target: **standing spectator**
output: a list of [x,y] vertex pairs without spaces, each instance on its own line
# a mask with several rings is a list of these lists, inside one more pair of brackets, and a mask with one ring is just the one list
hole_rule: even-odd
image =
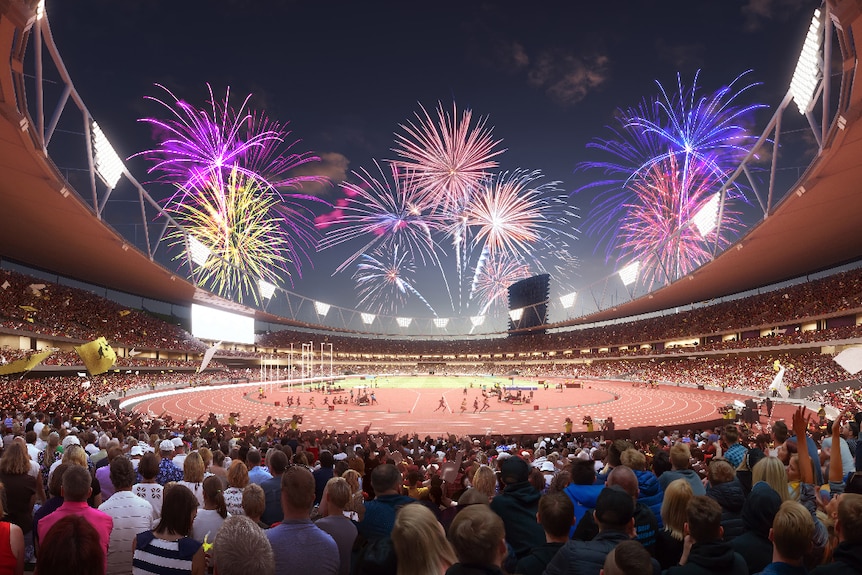
[[595,464],[590,460],[577,460],[572,463],[571,468],[572,483],[564,489],[564,493],[573,501],[575,523],[570,528],[570,536],[572,536],[578,524],[587,512],[595,508],[596,499],[605,485],[595,485],[596,477]]
[[262,523],[260,518],[265,509],[265,496],[261,486],[250,482],[243,490],[242,499],[243,514],[251,519],[262,529],[268,529],[269,525]]
[[695,496],[689,503],[687,510],[687,540],[679,565],[665,570],[664,575],[748,575],[748,568],[743,558],[732,550],[729,544],[722,541],[723,531],[721,524],[721,507],[716,501],[706,496]]
[[228,512],[232,515],[243,515],[242,504],[242,491],[249,483],[248,471],[244,462],[236,460],[232,462],[227,474],[229,487],[223,493]]
[[351,499],[345,509],[351,520],[359,523],[363,520],[365,512],[365,503],[364,496],[361,485],[361,474],[357,471],[353,469],[348,469],[341,475],[347,482],[351,489]]
[[106,561],[111,531],[113,526],[113,517],[103,512],[92,508],[86,503],[91,491],[92,477],[86,468],[73,464],[63,475],[62,490],[64,502],[57,510],[41,519],[39,523],[39,537],[42,547],[46,546],[45,536],[58,521],[70,515],[80,515],[97,530],[101,547]]
[[277,575],[284,575],[295,573],[315,573],[321,575],[338,575],[340,564],[338,546],[331,536],[321,530],[312,523],[309,517],[314,503],[314,494],[315,482],[311,472],[301,466],[295,466],[288,469],[282,476],[282,502],[284,519],[280,524],[266,531],[266,535],[272,547],[275,557]]
[[835,518],[834,528],[839,542],[833,553],[833,562],[829,564],[818,567],[811,572],[812,575],[846,575],[862,573],[862,495],[856,494],[843,494],[838,501],[837,514]]
[[198,500],[200,506],[203,506],[203,484],[205,472],[205,468],[202,457],[196,452],[192,452],[186,456],[183,462],[183,479],[177,483],[187,487],[195,496]]
[[175,482],[183,480],[183,471],[175,465],[172,460],[174,455],[174,445],[172,441],[165,439],[159,445],[160,456],[159,467],[159,471],[156,480],[159,484],[163,486],[167,483],[173,481]]
[[[342,478],[336,477],[329,480],[324,490],[324,495],[319,510],[322,517],[314,524],[319,528],[330,535],[335,541],[339,549],[341,564],[340,575],[348,575],[350,571],[351,552],[358,533],[357,529],[353,522],[345,516],[344,510],[349,503],[352,496],[351,489],[346,480]],[[398,516],[396,516],[396,528],[398,524]]]
[[83,517],[75,515],[69,515],[60,520],[45,534],[37,568],[39,575],[66,575],[71,573],[90,574],[100,575],[105,572],[105,553],[101,545],[99,532]]
[[133,575],[160,575],[165,573],[195,575],[204,575],[206,568],[206,560],[201,543],[189,537],[197,508],[197,499],[188,488],[182,485],[175,484],[165,487],[163,513],[155,529],[145,531],[137,535],[134,542]]
[[389,536],[394,526],[396,512],[400,507],[416,502],[411,498],[400,494],[401,484],[401,475],[396,467],[390,464],[382,464],[375,467],[371,474],[370,482],[376,494],[375,499],[365,504],[365,516],[358,526],[359,534],[369,541]]
[[281,497],[281,484],[282,476],[288,465],[288,459],[286,454],[279,450],[275,450],[270,459],[270,469],[274,475],[260,484],[264,491],[265,501],[265,510],[260,520],[270,526],[282,520]]
[[272,478],[271,474],[260,466],[261,462],[261,452],[255,449],[250,449],[246,456],[246,461],[248,469],[249,481],[251,483],[260,485],[265,481]]
[[506,540],[512,547],[517,559],[522,559],[535,547],[541,545],[546,541],[543,529],[535,520],[541,495],[529,482],[530,466],[525,460],[517,456],[513,456],[504,460],[501,466],[500,480],[504,486],[503,491],[491,501],[490,508],[503,519]]
[[95,472],[96,479],[99,483],[102,502],[106,501],[112,496],[115,491],[115,486],[111,483],[110,474],[110,463],[117,457],[123,455],[122,449],[114,445],[108,446],[107,465],[98,468]]
[[[0,573],[7,573],[11,575],[22,575],[24,571],[25,547],[23,532],[19,526],[7,521],[0,521]],[[6,495],[4,486],[0,483],[0,518],[5,517],[5,507]]]
[[505,537],[505,529],[502,519],[485,505],[471,505],[459,513],[453,521],[448,534],[448,538],[459,561],[446,571],[446,575],[503,575],[502,564],[507,554],[507,547]]
[[221,480],[215,476],[210,476],[203,481],[202,488],[204,503],[198,510],[192,525],[191,537],[196,541],[212,543],[224,521],[229,516],[222,491]]
[[98,508],[113,518],[113,525],[109,541],[107,561],[107,575],[126,575],[132,571],[132,543],[136,535],[151,528],[155,517],[154,510],[151,504],[131,492],[136,479],[136,474],[130,461],[123,455],[113,457],[109,466],[111,483],[116,492]]
[[712,498],[722,507],[722,518],[721,523],[724,535],[724,539],[727,543],[743,533],[742,510],[746,499],[742,485],[736,477],[735,469],[726,461],[717,460],[710,462],[707,473],[709,485],[706,491],[706,496]]
[[783,501],[777,492],[764,481],[755,483],[742,509],[742,517],[744,532],[731,542],[731,547],[745,559],[749,569],[749,573],[758,573],[766,567],[772,560],[773,546],[769,536],[775,516]]
[[313,471],[315,482],[315,506],[321,502],[323,491],[327,483],[334,475],[334,459],[332,454],[329,450],[324,450],[319,453],[319,458],[320,467]]
[[736,425],[729,424],[724,427],[723,435],[727,448],[724,452],[723,456],[735,470],[740,465],[743,460],[745,455],[748,450],[743,444],[739,442],[739,431]]
[[240,516],[226,518],[216,536],[212,551],[212,555],[215,571],[219,575],[274,575],[275,571],[275,561],[272,548],[263,531],[256,526],[248,517]]
[[545,532],[546,543],[533,548],[530,553],[517,563],[516,573],[520,575],[541,575],[550,561],[569,538],[569,531],[574,522],[574,506],[570,498],[562,493],[543,495],[539,502],[537,520]]
[[683,478],[688,482],[694,495],[705,495],[705,488],[699,475],[691,467],[691,452],[688,444],[680,442],[672,446],[669,453],[671,465],[671,470],[663,473],[658,478],[661,487],[666,490],[669,484],[676,479]]
[[[407,505],[397,513],[391,537],[397,558],[397,575],[443,575],[457,560],[455,553],[447,539],[441,525],[431,511],[423,505]],[[343,573],[350,572],[343,569]]]
[[814,533],[814,524],[811,515],[803,505],[795,501],[784,501],[776,514],[769,537],[773,544],[773,551],[772,562],[761,571],[761,575],[807,575],[807,570],[804,565],[804,557],[812,548],[812,537]]
[[694,495],[690,483],[682,477],[671,482],[665,490],[661,511],[663,527],[657,534],[656,557],[662,569],[677,565],[682,554],[685,535],[685,524],[687,520],[687,507],[689,502]]
[[156,479],[159,472],[159,461],[156,455],[151,452],[147,452],[142,458],[138,467],[138,472],[143,480],[134,486],[134,494],[150,503],[154,510],[154,518],[157,519],[161,516],[163,495],[163,486],[158,483]]
[[37,493],[42,490],[38,480],[29,474],[31,467],[26,447],[20,442],[13,440],[0,457],[0,480],[5,488],[6,498],[5,509],[6,513],[5,520],[21,528],[24,538],[25,544],[30,550],[28,556],[32,558],[33,542],[33,511],[37,497]]
[[653,512],[658,522],[658,528],[662,527],[660,512],[663,498],[663,489],[654,473],[646,469],[646,461],[644,453],[636,449],[629,449],[621,454],[621,464],[631,468],[638,480],[638,502],[648,506]]
[[654,564],[648,552],[636,541],[623,541],[608,553],[603,568],[603,575],[642,575],[649,574],[654,568]]

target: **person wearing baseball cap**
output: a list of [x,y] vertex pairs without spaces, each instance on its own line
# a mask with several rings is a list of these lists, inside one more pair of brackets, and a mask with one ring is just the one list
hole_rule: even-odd
[[530,553],[533,548],[545,543],[544,529],[535,521],[541,494],[528,482],[531,469],[529,463],[517,455],[504,460],[500,465],[500,480],[503,485],[503,491],[490,502],[491,509],[503,519],[506,540],[512,547],[517,559],[521,559]]
[[156,478],[157,483],[163,486],[169,482],[176,481],[181,481],[183,478],[183,471],[177,467],[172,460],[174,453],[174,443],[169,439],[164,439],[159,445],[160,458],[159,465],[159,472]]

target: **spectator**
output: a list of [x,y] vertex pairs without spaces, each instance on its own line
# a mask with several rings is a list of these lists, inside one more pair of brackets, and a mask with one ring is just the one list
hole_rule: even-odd
[[232,515],[242,515],[242,490],[249,484],[249,480],[247,466],[241,460],[234,460],[231,464],[227,475],[229,487],[223,493],[228,512]]
[[722,541],[723,531],[721,524],[721,507],[716,501],[706,496],[694,496],[688,505],[686,526],[687,540],[679,565],[668,569],[663,574],[668,575],[748,575],[748,568],[743,558],[732,550],[729,544]]
[[334,459],[332,453],[327,450],[322,450],[318,456],[320,467],[313,471],[315,482],[315,505],[319,504],[322,498],[323,491],[327,483],[334,475]]
[[353,469],[348,469],[341,475],[347,482],[351,489],[351,500],[345,508],[345,512],[349,514],[350,519],[356,522],[362,522],[365,512],[365,501],[361,486],[361,476],[359,472]]
[[311,521],[309,516],[314,503],[314,477],[305,467],[295,466],[288,469],[282,476],[282,503],[284,519],[280,524],[266,531],[266,535],[272,547],[275,557],[277,575],[301,572],[325,575],[335,575],[339,573],[340,564],[338,547],[332,537],[315,526]]
[[248,468],[249,482],[260,485],[265,481],[272,478],[271,474],[260,466],[261,462],[261,452],[255,449],[251,449],[246,456],[246,461]]
[[[330,535],[335,541],[338,546],[341,561],[340,574],[346,575],[350,573],[351,554],[358,532],[354,523],[345,516],[345,508],[352,498],[351,489],[346,480],[337,476],[328,481],[324,491],[324,495],[319,509],[321,517],[314,525]],[[398,524],[398,520],[396,515],[396,527]]]
[[806,575],[807,571],[803,562],[805,555],[811,551],[814,532],[814,523],[808,510],[801,504],[795,501],[784,501],[776,513],[769,537],[773,544],[773,551],[772,562],[765,567],[761,575]]
[[594,463],[589,460],[577,460],[572,463],[571,467],[572,483],[564,489],[564,493],[571,499],[574,505],[574,517],[575,521],[570,528],[570,536],[573,536],[577,526],[587,512],[595,508],[595,502],[604,485],[595,485],[596,473]]
[[743,533],[731,541],[731,547],[745,559],[750,573],[760,573],[772,560],[772,553],[773,547],[769,535],[775,516],[783,501],[777,492],[765,482],[761,481],[755,483],[742,509]]
[[220,528],[225,520],[229,516],[222,491],[221,480],[215,476],[209,476],[202,482],[202,489],[204,505],[199,508],[193,522],[191,533],[192,539],[201,542],[213,543]]
[[739,442],[739,431],[736,425],[728,424],[723,431],[723,437],[726,443],[727,447],[723,454],[724,459],[735,469],[741,464],[748,450],[743,444]]
[[637,541],[622,541],[607,554],[603,568],[602,575],[642,575],[647,574],[654,570],[654,563],[649,554]]
[[810,574],[814,575],[846,575],[862,573],[862,494],[843,494],[838,501],[837,514],[835,518],[834,529],[839,542],[833,553],[833,563],[816,567]]
[[657,533],[656,557],[663,570],[678,564],[683,551],[685,532],[685,524],[687,520],[687,506],[694,494],[690,483],[683,477],[670,482],[665,490],[661,511],[663,522],[663,528]]
[[[7,521],[0,521],[0,572],[12,575],[22,575],[24,571],[25,555],[25,545],[23,532],[19,526]],[[0,519],[5,516],[6,493],[4,485],[0,484]]]
[[166,439],[159,443],[160,458],[159,465],[159,471],[155,481],[163,486],[167,483],[172,481],[177,482],[183,480],[183,471],[175,465],[172,461],[174,454],[174,443],[170,440]]
[[568,540],[550,562],[545,571],[545,575],[597,575],[603,566],[610,551],[619,543],[630,539],[635,535],[634,522],[635,503],[632,496],[618,486],[604,488],[597,499],[596,507],[593,515],[599,531],[597,536],[590,541]]
[[457,514],[452,523],[448,535],[458,561],[446,571],[446,575],[503,575],[502,563],[507,554],[504,525],[502,519],[485,505],[472,505]]
[[472,481],[473,489],[477,489],[486,495],[489,502],[497,495],[497,477],[493,469],[486,465],[482,465],[475,471]]
[[371,483],[376,495],[375,499],[365,504],[365,516],[358,526],[359,534],[365,539],[369,541],[389,536],[394,526],[396,511],[403,506],[416,502],[412,498],[400,495],[401,483],[401,475],[396,467],[390,464],[384,464],[375,466],[371,474]]
[[722,509],[722,518],[721,523],[724,534],[724,539],[727,543],[743,533],[742,509],[745,502],[745,494],[733,468],[728,461],[714,460],[709,465],[707,475],[709,486],[706,491],[706,495],[718,502]]
[[670,450],[670,454],[671,470],[665,472],[658,478],[662,489],[666,490],[668,485],[673,481],[680,478],[685,479],[690,485],[693,495],[705,495],[705,488],[699,475],[691,467],[691,452],[688,444],[680,442],[672,446]]
[[569,532],[574,522],[574,506],[568,496],[562,493],[543,495],[539,502],[537,520],[545,532],[546,543],[533,548],[530,553],[517,563],[516,573],[520,575],[541,575],[550,561],[569,538]]
[[81,516],[96,529],[105,562],[105,568],[108,568],[106,563],[111,531],[113,526],[113,517],[103,512],[92,508],[87,504],[87,500],[92,490],[91,485],[93,479],[87,469],[73,464],[63,475],[62,490],[64,502],[58,509],[40,520],[38,536],[42,547],[46,545],[45,536],[48,532],[59,520],[71,515],[77,515]]
[[189,537],[197,508],[197,499],[186,486],[175,484],[165,486],[164,493],[165,499],[162,514],[155,529],[145,531],[137,535],[133,546],[134,552],[133,557],[134,575],[150,574],[157,575],[167,572],[168,568],[172,574],[204,575],[206,567],[206,560],[201,543]]
[[255,575],[275,575],[275,561],[273,551],[269,541],[261,529],[256,526],[248,517],[240,516],[226,518],[215,538],[212,551],[212,557],[214,565],[214,571],[216,575],[247,575],[251,572]]
[[261,519],[265,524],[270,525],[281,521],[283,517],[281,507],[281,484],[282,476],[288,465],[288,460],[287,455],[283,452],[276,449],[270,458],[270,469],[273,474],[271,478],[264,480],[261,484],[265,497],[265,509]]
[[37,493],[42,492],[41,483],[30,474],[30,462],[26,447],[21,442],[13,441],[3,452],[0,462],[0,481],[4,486],[6,497],[5,508],[6,514],[4,519],[10,523],[19,526],[24,536],[25,546],[30,548],[30,556],[32,556],[33,542],[33,511],[37,498]]
[[62,491],[62,478],[65,472],[71,465],[67,463],[61,463],[54,471],[51,475],[49,486],[49,492],[51,496],[47,501],[34,512],[33,525],[33,533],[35,537],[35,543],[38,547],[38,523],[41,519],[61,506],[63,502]]
[[422,505],[407,505],[398,511],[391,536],[397,559],[397,575],[443,575],[457,560],[455,553],[446,537],[442,527],[430,510]]
[[149,502],[154,510],[154,518],[157,519],[161,516],[163,497],[163,486],[157,482],[157,478],[159,471],[159,461],[157,456],[151,452],[147,452],[142,458],[138,467],[138,473],[142,476],[142,481],[136,484],[133,491],[135,495]]
[[621,464],[632,469],[636,476],[638,481],[638,502],[648,506],[658,521],[658,528],[662,527],[660,512],[663,498],[663,489],[660,484],[657,477],[650,471],[646,470],[646,459],[644,453],[636,449],[628,449],[620,455]]
[[115,492],[111,497],[100,506],[99,510],[110,516],[114,520],[110,535],[107,559],[107,575],[126,575],[132,571],[132,544],[137,534],[150,529],[155,518],[152,505],[131,492],[136,479],[136,474],[129,459],[121,455],[113,457],[109,465],[110,475],[109,479]]
[[512,547],[516,558],[520,560],[530,553],[531,549],[544,543],[545,537],[543,529],[535,520],[541,495],[529,482],[530,466],[525,460],[517,456],[513,456],[504,460],[500,467],[500,480],[504,486],[502,492],[491,500],[490,508],[502,518],[505,529],[506,540]]
[[67,515],[55,523],[43,536],[38,561],[37,571],[39,575],[66,575],[70,573],[100,575],[105,573],[105,553],[98,530],[83,517],[78,515]]
[[261,516],[265,509],[265,496],[261,486],[250,482],[243,490],[242,499],[242,503],[243,513],[257,524],[261,528],[266,530],[270,526],[260,521]]
[[[183,461],[183,480],[176,482],[185,486],[195,495],[199,503],[199,506],[203,506],[203,489],[202,484],[204,480],[205,468],[202,458],[198,452],[193,452],[186,455]],[[173,461],[176,462],[176,456]]]

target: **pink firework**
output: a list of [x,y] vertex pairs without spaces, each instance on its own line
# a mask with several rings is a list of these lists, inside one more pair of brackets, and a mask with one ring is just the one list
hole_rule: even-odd
[[513,283],[530,276],[531,272],[529,266],[518,258],[501,254],[484,256],[478,271],[473,280],[470,296],[471,300],[478,302],[480,309],[479,314],[484,315],[495,305],[505,308],[508,300],[508,287]]
[[497,148],[500,141],[492,138],[492,128],[486,126],[486,118],[481,119],[471,127],[472,112],[467,108],[458,120],[457,106],[453,103],[453,111],[451,115],[444,110],[442,104],[438,104],[436,123],[421,104],[421,113],[416,113],[417,123],[409,122],[400,125],[405,134],[396,134],[396,147],[392,150],[404,159],[398,162],[401,167],[414,174],[418,185],[433,198],[433,203],[444,211],[458,213],[469,201],[470,196],[477,186],[498,164],[493,158],[506,150]]

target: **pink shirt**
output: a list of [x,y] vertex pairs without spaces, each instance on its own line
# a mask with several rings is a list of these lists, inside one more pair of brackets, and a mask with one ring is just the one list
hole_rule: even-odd
[[40,542],[44,542],[46,534],[59,520],[71,515],[78,515],[84,517],[97,531],[101,545],[105,554],[105,566],[107,570],[107,558],[110,535],[113,525],[113,519],[110,515],[89,506],[86,501],[78,502],[65,501],[60,507],[40,520],[37,529]]

